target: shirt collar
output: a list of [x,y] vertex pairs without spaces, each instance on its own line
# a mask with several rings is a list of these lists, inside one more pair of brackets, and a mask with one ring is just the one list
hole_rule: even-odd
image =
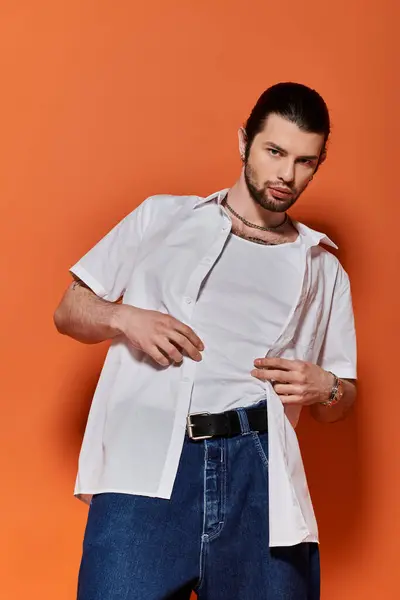
[[[325,234],[312,229],[309,227],[297,221],[292,219],[293,224],[303,238],[307,241],[309,246],[314,246],[322,244],[338,249],[338,246]],[[228,187],[205,198],[198,197],[194,204],[193,208],[196,208],[212,201],[217,201],[217,204],[220,204],[230,189]]]
[[226,188],[226,189],[216,192],[205,198],[199,197],[198,198],[194,204],[193,208],[197,208],[197,207],[205,204],[208,203],[213,200],[217,200],[217,204],[221,204],[222,201],[228,192],[230,188]]
[[322,244],[338,249],[338,246],[325,234],[321,232],[314,230],[307,226],[297,221],[292,219],[292,222],[294,226],[305,239],[309,241],[311,246]]

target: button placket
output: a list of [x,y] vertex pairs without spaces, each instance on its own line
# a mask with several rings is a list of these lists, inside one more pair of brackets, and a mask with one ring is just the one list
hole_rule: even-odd
[[209,267],[214,264],[222,250],[222,249],[226,242],[231,225],[229,218],[225,217],[224,222],[221,228],[221,232],[223,235],[223,241],[219,236],[208,250],[208,254],[199,261],[198,266],[194,271],[188,282],[183,298],[183,302],[185,306],[185,312],[191,317],[196,299],[198,296],[201,284],[211,269],[203,267]]

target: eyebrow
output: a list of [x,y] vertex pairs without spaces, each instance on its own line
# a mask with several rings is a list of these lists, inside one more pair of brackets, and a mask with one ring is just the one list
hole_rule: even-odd
[[[279,146],[273,142],[269,141],[266,141],[265,144],[281,152],[282,154],[287,155],[288,153],[287,151]],[[310,155],[308,156],[300,156],[297,158],[308,160],[318,160],[319,157],[316,155]]]

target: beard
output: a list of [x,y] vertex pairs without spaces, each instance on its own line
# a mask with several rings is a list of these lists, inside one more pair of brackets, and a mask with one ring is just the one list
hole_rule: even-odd
[[300,193],[293,188],[290,188],[292,194],[287,198],[281,198],[277,199],[273,197],[269,187],[283,187],[282,183],[269,181],[260,186],[257,180],[255,171],[251,165],[246,161],[244,172],[245,181],[250,195],[257,204],[263,208],[272,212],[286,212],[296,202],[303,190]]

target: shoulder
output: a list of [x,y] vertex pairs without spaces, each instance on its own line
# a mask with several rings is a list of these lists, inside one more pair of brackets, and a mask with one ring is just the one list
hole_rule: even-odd
[[199,199],[199,196],[190,196],[163,194],[159,194],[148,197],[143,201],[124,218],[124,221],[136,225],[143,233],[151,225],[156,225],[176,217],[179,212],[191,210]]
[[195,203],[199,200],[199,196],[181,195],[158,194],[148,197],[143,203],[149,211],[158,211],[162,210],[167,211],[171,209],[192,208],[194,207]]
[[344,290],[350,286],[350,280],[347,272],[338,258],[329,250],[321,244],[313,247],[313,256],[319,257],[319,263],[325,277],[331,281],[336,290]]
[[144,200],[140,206],[144,220],[151,221],[168,215],[175,214],[180,211],[191,210],[199,198],[196,196],[172,195],[168,194],[159,194],[151,196]]

